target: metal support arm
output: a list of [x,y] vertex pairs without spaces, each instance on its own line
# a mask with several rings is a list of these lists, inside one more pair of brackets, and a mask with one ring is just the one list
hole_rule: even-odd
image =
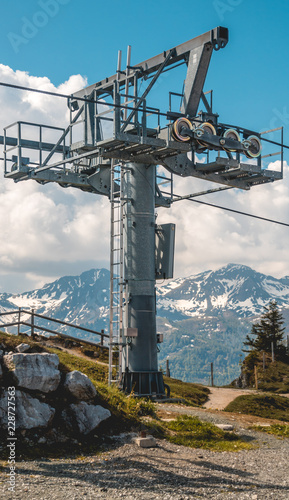
[[[173,57],[171,57],[167,65],[170,66],[181,61],[187,61],[189,57],[190,52],[199,47],[204,47],[205,44],[210,44],[213,49],[218,50],[221,48],[225,47],[228,41],[228,29],[219,26],[174,48],[175,52]],[[75,98],[79,97],[90,96],[96,89],[98,96],[100,96],[113,91],[113,85],[115,80],[118,80],[120,88],[126,84],[127,80],[127,74],[120,74],[119,79],[116,74],[83,89],[73,94]],[[169,51],[166,51],[145,61],[130,67],[131,72],[128,79],[132,80],[136,74],[136,78],[141,78],[144,76],[148,76],[157,71],[166,58]]]

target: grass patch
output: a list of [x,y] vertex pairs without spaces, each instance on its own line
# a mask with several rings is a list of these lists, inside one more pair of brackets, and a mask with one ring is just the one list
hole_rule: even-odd
[[[60,361],[60,370],[64,373],[75,370],[79,370],[87,375],[95,385],[98,393],[97,404],[109,409],[112,416],[101,424],[91,436],[78,438],[80,442],[75,444],[43,445],[36,443],[28,444],[24,441],[17,441],[19,456],[23,459],[31,459],[39,457],[74,456],[99,452],[102,447],[108,447],[114,444],[113,436],[125,431],[136,431],[145,430],[160,438],[164,438],[175,444],[219,451],[236,451],[253,446],[241,440],[236,434],[225,432],[208,423],[201,422],[199,419],[187,416],[180,416],[175,422],[163,422],[157,418],[155,405],[151,400],[144,398],[136,398],[132,395],[127,396],[115,387],[107,385],[107,367],[96,362],[55,348],[48,348],[24,335],[19,336],[9,335],[0,332],[0,342],[5,345],[6,350],[14,350],[16,346],[22,342],[29,343],[32,352],[49,352],[57,354]],[[192,384],[179,381],[175,379],[165,378],[165,383],[170,384],[172,397],[182,397],[188,405],[200,406],[208,399],[209,389],[197,384]],[[62,401],[61,388],[51,397],[56,397],[58,403],[61,407]],[[3,441],[3,457],[7,455]],[[32,435],[35,430],[30,430]]]
[[285,438],[289,438],[289,425],[281,424],[272,424],[274,425],[266,426],[252,426],[251,428],[257,431],[266,432],[264,433],[272,434],[278,437]]
[[18,336],[19,335],[10,335],[3,332],[0,332],[0,343],[4,344],[6,348],[6,350],[9,350],[13,351],[19,344],[24,343],[29,344],[29,345],[33,351],[34,352],[47,352],[47,350],[41,345],[37,342],[32,340],[29,336],[22,334]]
[[164,427],[168,430],[166,439],[175,444],[196,448],[210,449],[216,451],[238,451],[244,449],[251,449],[252,445],[245,442],[234,433],[224,431],[210,423],[206,422],[202,422],[199,418],[185,415],[181,415],[174,421],[166,423]]
[[71,371],[76,370],[80,371],[84,373],[91,379],[93,383],[97,383],[99,381],[103,381],[107,380],[108,374],[108,368],[91,360],[67,353],[67,352],[52,348],[46,348],[46,351],[57,354],[59,358],[60,362],[59,368],[62,372],[67,373]]
[[194,384],[185,382],[172,378],[164,377],[164,382],[170,386],[171,392],[171,397],[175,397],[184,398],[186,405],[197,406],[202,406],[208,399],[210,391],[208,388],[203,386],[199,384]]
[[289,392],[289,364],[282,361],[276,361],[273,363],[268,363],[265,371],[259,369],[258,373],[260,381],[259,384],[260,387],[263,391],[276,392],[280,394]]
[[289,399],[278,395],[243,395],[238,397],[227,406],[224,411],[253,415],[265,418],[269,418],[284,421],[289,421]]
[[258,388],[264,391],[275,392],[280,394],[289,392],[289,357],[285,356],[281,359],[276,359],[274,363],[272,363],[271,355],[267,353],[265,355],[265,371],[263,368],[263,353],[255,351],[253,351],[248,354],[243,362],[242,371],[246,379],[247,385],[250,387],[255,387],[255,381],[254,366],[257,366],[258,382]]

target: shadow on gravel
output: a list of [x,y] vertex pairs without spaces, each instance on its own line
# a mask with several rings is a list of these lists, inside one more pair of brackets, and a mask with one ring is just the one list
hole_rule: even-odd
[[[120,490],[132,488],[142,493],[156,492],[160,490],[164,493],[174,491],[178,488],[188,495],[199,489],[210,489],[215,488],[223,491],[224,487],[236,492],[246,492],[258,489],[275,490],[288,492],[288,487],[281,484],[274,484],[257,480],[258,476],[249,472],[231,467],[219,465],[209,461],[180,459],[178,455],[165,457],[146,456],[134,452],[134,458],[129,459],[120,457],[90,462],[64,463],[46,462],[34,462],[32,467],[28,469],[21,469],[21,463],[17,463],[17,476],[21,474],[25,482],[25,475],[29,487],[29,476],[32,475],[34,484],[36,475],[43,481],[46,476],[45,490],[53,492],[49,478],[58,478],[62,492],[65,481],[75,480],[75,487],[93,486],[104,492],[111,488]],[[165,470],[169,465],[171,470]]]

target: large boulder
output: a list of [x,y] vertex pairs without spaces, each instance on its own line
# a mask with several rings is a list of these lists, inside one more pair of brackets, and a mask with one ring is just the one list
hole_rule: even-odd
[[80,400],[85,400],[87,401],[92,400],[96,396],[97,392],[92,382],[86,375],[81,372],[74,370],[66,375],[64,386],[67,391],[76,398]]
[[19,387],[31,390],[36,390],[48,393],[56,390],[59,384],[61,376],[60,372],[58,369],[59,363],[59,359],[56,354],[42,353],[37,353],[27,354],[21,353],[9,353],[2,358],[6,367],[12,372],[14,380]]
[[64,411],[62,415],[64,419],[70,426],[75,428],[82,434],[88,434],[96,428],[103,421],[111,416],[110,410],[106,409],[99,405],[95,405],[89,404],[85,402],[81,402],[76,404],[71,404],[68,409]]
[[[40,401],[36,398],[31,397],[30,395],[22,391],[16,390],[15,393],[15,400],[12,401],[15,403],[15,429],[30,429],[48,426],[54,417],[55,409],[49,405]],[[8,395],[11,396],[6,389],[0,399],[0,427],[7,429],[8,427]],[[14,405],[10,409],[11,414],[13,413]]]

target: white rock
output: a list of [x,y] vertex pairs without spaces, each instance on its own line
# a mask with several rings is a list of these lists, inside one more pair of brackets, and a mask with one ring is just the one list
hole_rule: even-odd
[[81,372],[75,370],[67,374],[65,380],[64,385],[65,389],[71,393],[74,397],[80,400],[87,400],[87,401],[92,399],[96,396],[97,392],[92,382],[86,375]]
[[47,393],[56,390],[59,384],[61,375],[58,369],[59,359],[56,354],[42,353],[34,353],[30,354],[20,353],[9,353],[3,357],[4,364],[12,373],[17,385],[22,388],[33,390],[38,390]]
[[83,434],[87,434],[93,430],[103,421],[111,416],[110,410],[106,409],[99,405],[95,405],[89,404],[85,402],[81,402],[77,404],[71,404],[67,413],[67,409],[63,413],[64,419],[70,418],[72,422],[77,428],[79,432]]
[[22,343],[18,345],[15,349],[18,353],[22,353],[27,352],[30,348],[29,344]]
[[[15,427],[21,429],[29,429],[41,427],[47,427],[53,418],[56,410],[49,405],[40,401],[36,398],[34,398],[22,391],[16,390],[14,404],[15,402]],[[7,429],[8,425],[8,395],[8,391],[4,391],[0,399],[0,426]],[[13,413],[13,406],[10,406],[10,417]]]
[[224,431],[233,431],[234,429],[233,425],[229,424],[215,424],[215,426]]

